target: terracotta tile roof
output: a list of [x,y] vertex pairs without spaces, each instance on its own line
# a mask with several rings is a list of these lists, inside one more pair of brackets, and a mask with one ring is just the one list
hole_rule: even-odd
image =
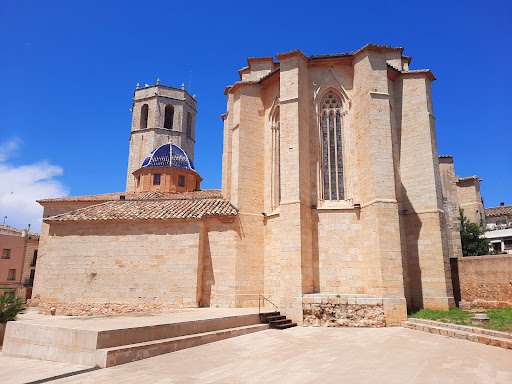
[[75,210],[64,214],[54,216],[44,219],[44,222],[71,222],[98,221],[125,221],[158,220],[195,219],[200,219],[206,216],[233,216],[237,215],[237,210],[233,207],[229,201],[221,199],[201,199],[197,200],[148,200],[126,201],[113,201]]
[[213,189],[211,190],[203,190],[191,192],[165,193],[167,192],[148,192],[144,193],[124,192],[112,193],[93,195],[80,196],[57,198],[53,198],[38,200],[39,203],[64,202],[103,202],[120,200],[120,196],[125,196],[125,200],[129,201],[134,200],[163,199],[199,199],[222,198],[221,190]]
[[6,230],[18,233],[22,233],[22,230],[12,227],[5,225],[0,225],[0,229]]
[[22,235],[24,231],[30,236],[35,236],[39,237],[40,235],[39,233],[29,232],[26,231],[26,230],[23,230],[8,226],[9,225],[0,225],[0,230],[4,230],[20,234],[21,235]]
[[485,216],[488,217],[497,216],[512,215],[512,205],[508,205],[506,206],[490,207],[485,209]]

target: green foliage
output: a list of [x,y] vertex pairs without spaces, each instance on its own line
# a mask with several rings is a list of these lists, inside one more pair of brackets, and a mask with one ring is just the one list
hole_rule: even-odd
[[458,321],[469,320],[471,319],[471,315],[464,311],[458,308],[454,308],[448,311],[440,310],[422,309],[410,315],[409,317],[414,318],[421,318],[431,320],[435,320],[446,319],[454,321]]
[[512,331],[512,307],[501,309],[495,309],[487,310],[486,313],[491,320],[491,324],[493,325],[492,329],[503,331]]
[[460,207],[459,212],[460,232],[463,256],[477,256],[489,254],[489,240],[483,236],[485,232],[482,228],[483,224],[479,225],[471,222],[464,214],[464,210]]
[[469,312],[456,308],[446,311],[438,310],[422,309],[408,316],[411,318],[419,318],[463,325],[474,326],[501,331],[512,332],[512,307],[508,308],[500,309],[494,309],[486,310],[485,312],[491,320],[491,324],[472,324],[471,319],[474,315],[474,313]]
[[0,323],[5,323],[5,322],[14,320],[19,313],[23,312],[26,308],[24,300],[20,297],[13,294],[8,294],[0,296]]

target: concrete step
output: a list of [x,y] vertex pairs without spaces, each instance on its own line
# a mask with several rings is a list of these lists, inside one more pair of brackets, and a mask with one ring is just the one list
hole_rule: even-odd
[[282,324],[277,324],[275,327],[278,329],[285,329],[297,326],[297,323],[292,323],[290,320],[290,322]]
[[101,368],[110,367],[135,361],[160,355],[184,349],[229,338],[264,330],[269,328],[269,324],[258,324],[252,325],[195,334],[132,344],[108,348],[98,349],[96,352],[96,361]]
[[[402,326],[407,328],[431,333],[449,337],[457,338],[489,345],[501,347],[507,349],[512,349],[512,339],[508,337],[500,337],[488,335],[481,333],[473,332],[471,331],[479,328],[475,327],[471,327],[463,326],[470,330],[463,330],[450,326],[457,324],[453,324],[429,321],[429,323],[422,322],[417,319],[410,319],[407,321],[402,322]],[[498,334],[504,334],[506,333],[500,332]]]
[[431,325],[438,326],[442,325],[443,327],[448,328],[455,329],[463,331],[491,336],[501,338],[508,338],[512,339],[512,333],[496,331],[494,330],[478,327],[468,326],[450,323],[446,323],[432,320],[415,318],[409,318],[408,321],[420,324],[427,325]]

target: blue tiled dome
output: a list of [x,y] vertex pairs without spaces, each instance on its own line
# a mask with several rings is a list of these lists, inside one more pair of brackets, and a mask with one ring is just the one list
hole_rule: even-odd
[[141,167],[174,167],[189,170],[195,170],[195,169],[191,160],[185,152],[179,147],[175,145],[169,144],[165,144],[153,150],[150,154],[144,161]]

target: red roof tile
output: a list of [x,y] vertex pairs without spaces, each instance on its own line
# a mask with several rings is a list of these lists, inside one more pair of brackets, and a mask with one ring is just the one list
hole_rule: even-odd
[[497,216],[512,215],[512,205],[508,205],[506,206],[490,207],[485,209],[485,216],[488,217]]
[[120,196],[125,196],[125,200],[144,200],[167,199],[171,198],[174,199],[199,199],[222,198],[221,190],[214,189],[210,190],[204,190],[189,192],[170,193],[157,191],[153,192],[138,193],[132,192],[123,192],[92,195],[80,196],[57,198],[53,198],[38,200],[39,203],[66,202],[103,202],[120,200]]
[[182,198],[180,199],[155,199],[124,201],[121,200],[102,203],[44,219],[44,222],[73,222],[96,221],[115,221],[164,220],[187,219],[200,219],[206,216],[233,216],[237,215],[237,210],[228,200],[203,198],[204,199],[190,199]]

